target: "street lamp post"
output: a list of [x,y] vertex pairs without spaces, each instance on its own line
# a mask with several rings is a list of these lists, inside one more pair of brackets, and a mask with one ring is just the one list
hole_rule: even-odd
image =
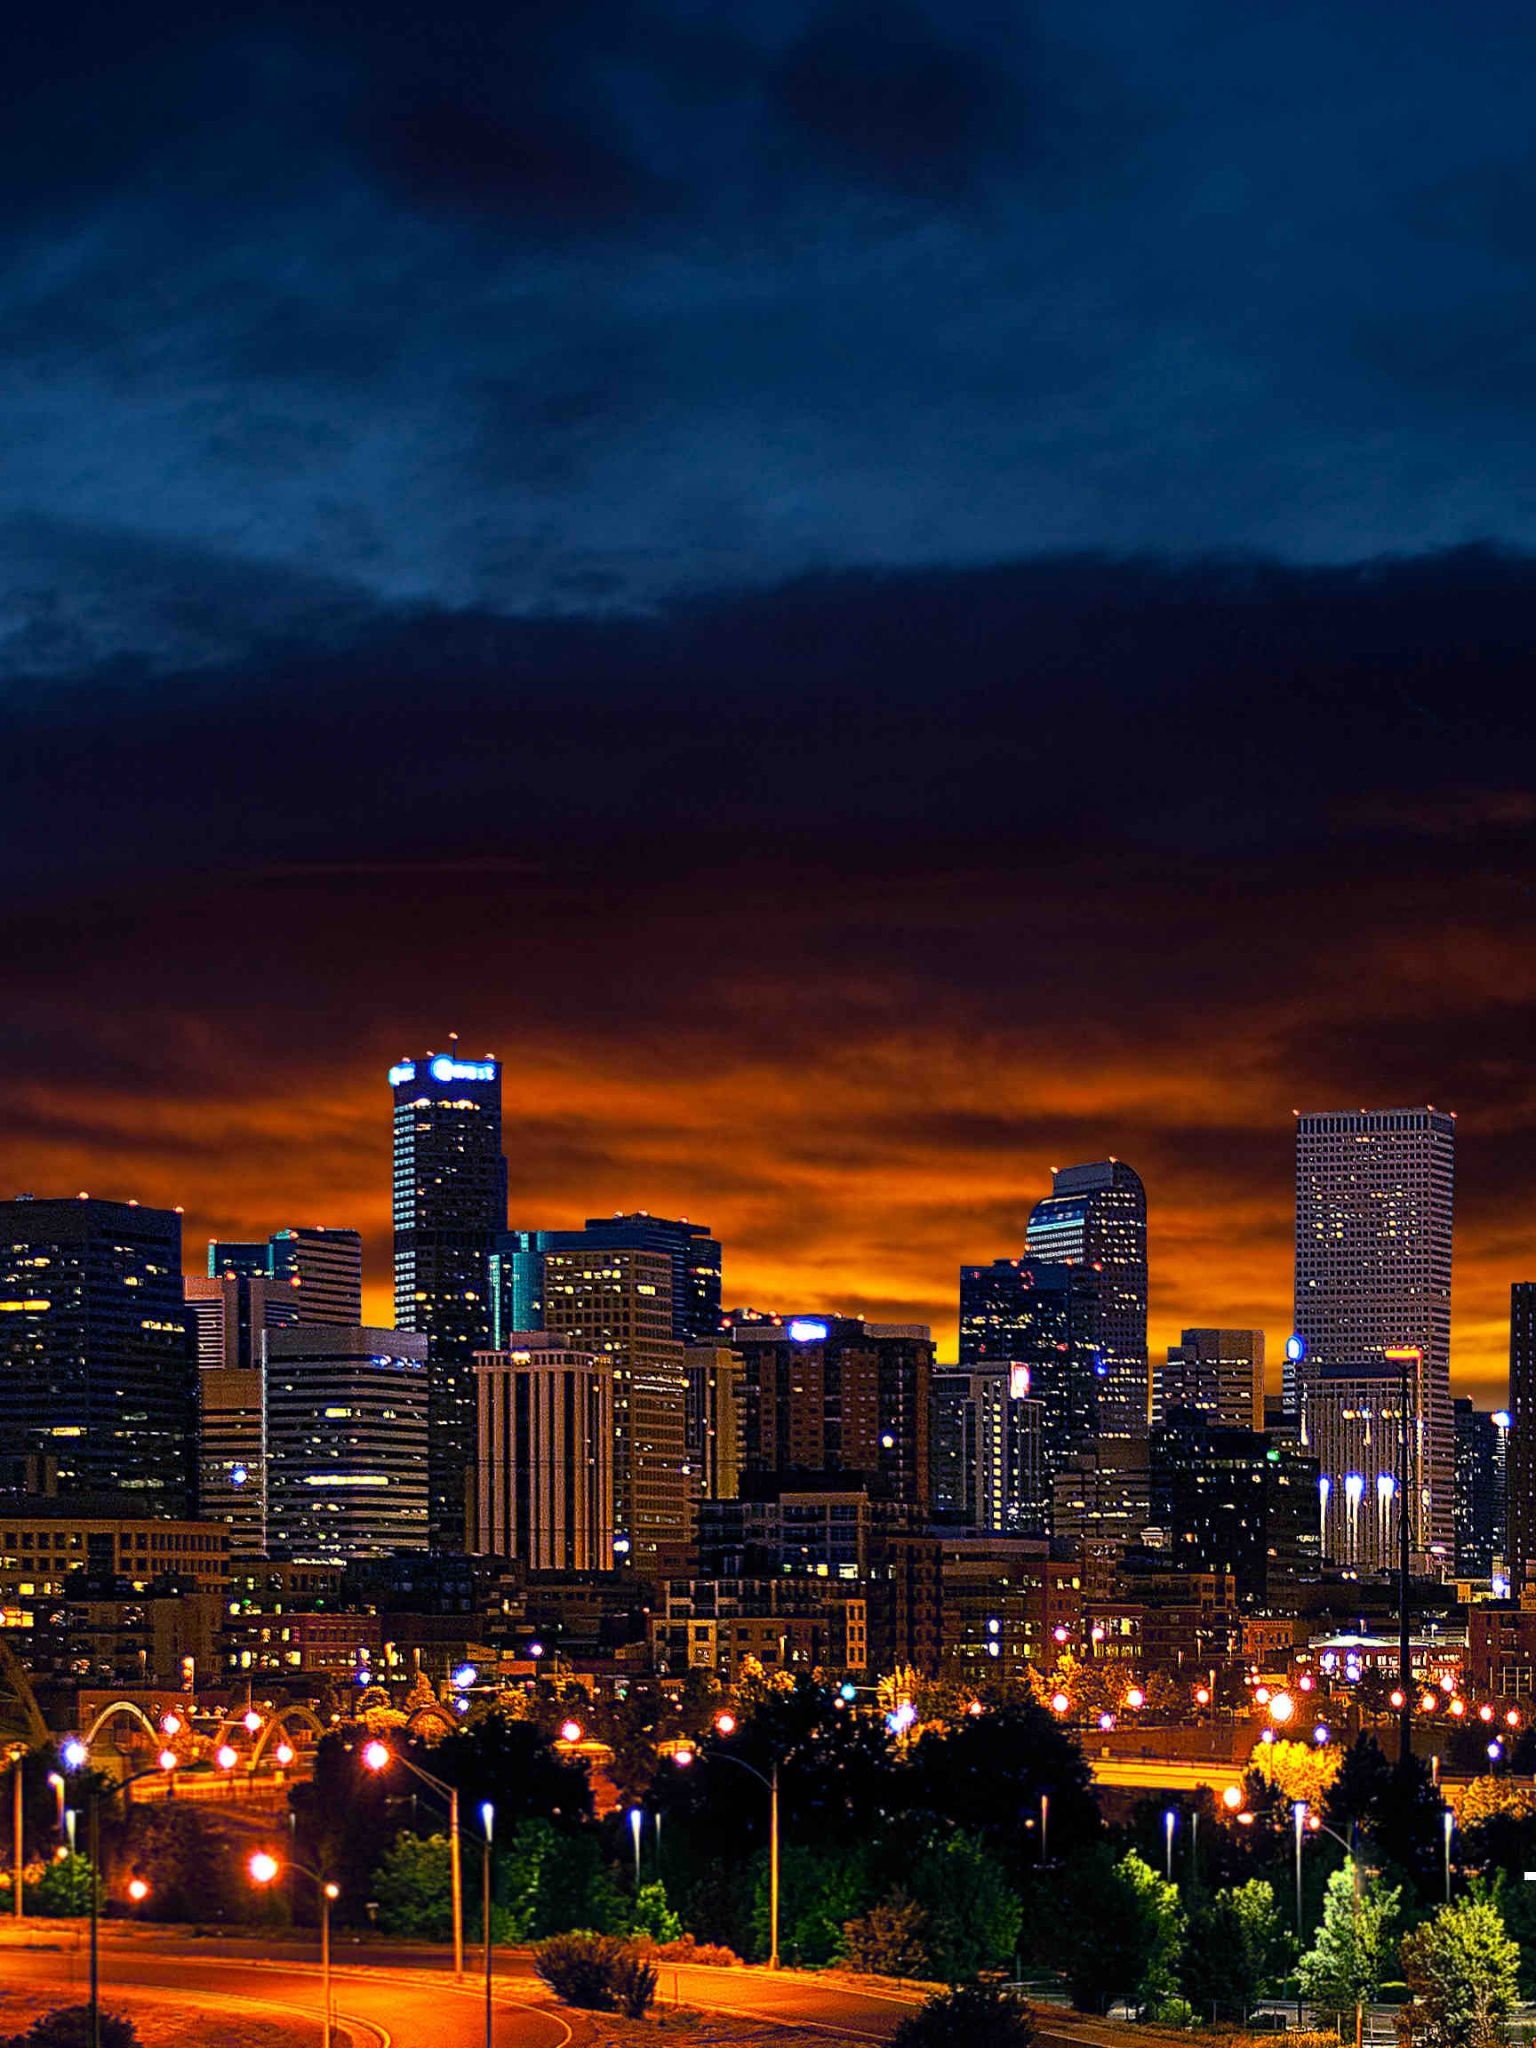
[[[1324,1833],[1345,1849],[1351,1870],[1356,1958],[1358,1965],[1359,1933],[1359,1916],[1362,1896],[1360,1867],[1355,1840],[1356,1828],[1352,1820],[1348,1839],[1318,1820],[1310,1822],[1312,1831]],[[1363,2048],[1363,2021],[1364,2007],[1357,1976],[1355,2006],[1355,2048]],[[1298,1898],[1299,1894],[1299,1851],[1300,1833],[1298,1827]]]
[[377,1773],[387,1768],[392,1761],[402,1764],[447,1803],[450,1827],[451,1889],[454,1938],[454,1973],[460,1980],[464,1973],[463,1891],[460,1845],[459,1797],[457,1788],[427,1771],[412,1759],[390,1749],[383,1741],[373,1740],[366,1744],[362,1752],[362,1760],[366,1768]]
[[22,1745],[17,1745],[10,1750],[13,1784],[13,1914],[18,1923],[23,1917],[24,1809],[23,1788],[23,1768],[28,1749]]
[[493,2005],[492,1860],[494,1809],[492,1802],[482,1802],[481,1813],[483,1836],[483,1870],[484,2004],[485,2048],[493,2048]]
[[1172,1883],[1173,1873],[1173,1848],[1176,1820],[1175,1812],[1171,1808],[1165,1812],[1164,1819],[1165,1845],[1165,1875],[1168,1882]]
[[682,1748],[674,1753],[674,1763],[684,1768],[696,1761],[731,1763],[746,1771],[770,1792],[770,1955],[767,1966],[774,1971],[780,1967],[779,1931],[780,1925],[780,1830],[779,1763],[775,1757],[767,1775],[743,1759],[724,1751],[714,1751],[707,1754]]
[[641,1865],[643,1817],[641,1808],[637,1805],[631,1808],[628,1815],[633,1847],[635,1892],[637,1897],[641,1886]]
[[1444,1858],[1444,1879],[1445,1903],[1449,1906],[1451,1899],[1452,1867],[1452,1841],[1456,1818],[1448,1805],[1443,1816]]
[[[99,1816],[102,1791],[96,1784],[86,1786],[88,1837],[88,1860],[90,1868],[89,1965],[90,2048],[101,2048],[99,1936],[100,1904],[100,1841]],[[106,1796],[114,1797],[144,1779],[174,1773],[179,1759],[167,1748],[159,1754],[156,1764],[134,1773],[109,1787]],[[71,1738],[63,1747],[62,1756],[67,1767],[80,1770],[89,1762],[89,1750],[78,1738]]]
[[[295,1861],[289,1867],[316,1882],[320,1908],[322,1987],[322,2048],[332,2048],[332,2019],[330,1913],[332,1904],[340,1895],[338,1885],[311,1868]],[[283,1865],[270,1852],[257,1852],[251,1856],[247,1867],[254,1882],[265,1887],[280,1875]]]

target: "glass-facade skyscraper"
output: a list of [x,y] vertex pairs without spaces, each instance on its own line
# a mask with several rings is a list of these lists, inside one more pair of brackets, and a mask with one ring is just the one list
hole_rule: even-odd
[[274,1232],[267,1240],[251,1242],[214,1240],[209,1244],[208,1271],[209,1278],[238,1277],[268,1279],[290,1286],[299,1323],[355,1327],[362,1322],[362,1240],[357,1230],[325,1227],[287,1227]]
[[663,1253],[672,1261],[671,1310],[673,1340],[683,1344],[716,1344],[721,1339],[722,1247],[704,1225],[636,1212],[588,1219],[581,1230],[515,1230],[504,1233],[495,1261],[497,1342],[504,1345],[514,1333],[544,1328],[543,1260],[546,1253],[609,1249]]
[[1100,1434],[1113,1438],[1145,1439],[1148,1431],[1148,1272],[1146,1195],[1140,1176],[1123,1161],[1112,1159],[1053,1170],[1053,1192],[1034,1205],[1027,1227],[1025,1249],[1027,1258],[1095,1267],[1104,1279],[1096,1346],[1104,1368],[1099,1400]]
[[141,1498],[146,1512],[180,1518],[192,1513],[196,1489],[196,1350],[192,1319],[183,1299],[180,1215],[136,1204],[82,1198],[50,1200],[24,1198],[0,1203],[0,1444],[8,1458],[55,1463],[59,1488],[66,1492],[128,1491]]
[[962,1375],[993,1369],[1007,1374],[1007,1401],[1037,1403],[1038,1415],[1018,1415],[1020,1444],[1039,1443],[1015,1468],[1021,1491],[1003,1502],[1003,1526],[1029,1529],[1046,1519],[1052,1483],[1087,1442],[1101,1434],[1101,1403],[1109,1369],[1100,1350],[1105,1276],[1092,1266],[1025,1257],[960,1268],[959,1359]]
[[1536,1280],[1511,1284],[1510,1354],[1506,1491],[1507,1563],[1512,1592],[1517,1601],[1528,1574],[1536,1563]]
[[501,1065],[495,1058],[465,1059],[454,1051],[401,1060],[389,1070],[394,1120],[393,1218],[395,1319],[398,1329],[424,1334],[429,1340],[428,1437],[430,1523],[433,1542],[443,1549],[463,1549],[476,1440],[475,1353],[494,1347],[491,1257],[506,1228],[507,1171],[502,1149]]

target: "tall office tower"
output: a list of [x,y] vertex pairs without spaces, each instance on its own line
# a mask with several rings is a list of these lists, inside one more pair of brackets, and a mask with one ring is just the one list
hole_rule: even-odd
[[883,1497],[918,1509],[927,1506],[933,1341],[927,1325],[881,1325],[837,1316],[796,1316],[781,1320],[737,1323],[730,1340],[746,1361],[746,1469],[785,1478],[812,1473],[857,1474]]
[[301,1323],[351,1327],[360,1326],[362,1313],[362,1239],[356,1230],[324,1227],[287,1227],[274,1232],[267,1240],[254,1242],[210,1241],[207,1272],[211,1278],[234,1276],[271,1279],[291,1288]]
[[1026,1228],[1026,1257],[1095,1266],[1105,1278],[1097,1346],[1107,1369],[1100,1392],[1100,1430],[1104,1436],[1144,1440],[1148,1430],[1148,1278],[1146,1194],[1140,1177],[1123,1161],[1113,1160],[1053,1170],[1053,1192],[1034,1206]]
[[506,1228],[507,1169],[502,1150],[500,1063],[495,1059],[465,1060],[453,1053],[402,1060],[388,1071],[394,1106],[394,1172],[393,1179],[395,1318],[398,1329],[423,1334],[430,1340],[430,1475],[432,1539],[439,1548],[462,1548],[476,1442],[477,1404],[474,1357],[493,1345],[491,1254]]
[[1295,1368],[1299,1392],[1321,1367],[1369,1367],[1395,1348],[1414,1347],[1423,1353],[1424,1454],[1429,1495],[1427,1539],[1431,1554],[1449,1563],[1454,1545],[1454,1445],[1449,1374],[1455,1119],[1430,1107],[1299,1115],[1296,1126],[1296,1221],[1295,1332],[1302,1346]]
[[231,1273],[215,1278],[189,1277],[185,1282],[186,1300],[196,1326],[198,1365],[198,1498],[202,1516],[229,1523],[231,1555],[265,1555],[267,1510],[264,1335],[270,1329],[295,1327],[300,1321],[299,1305],[289,1282]]
[[935,1519],[965,1527],[1009,1534],[1042,1535],[1049,1527],[1050,1486],[1043,1455],[1044,1403],[1029,1396],[1030,1368],[1016,1363],[998,1366],[936,1368],[932,1376],[932,1418],[930,1430],[930,1506]]
[[682,1358],[687,1381],[686,1434],[688,1461],[701,1501],[737,1498],[744,1448],[745,1416],[744,1362],[740,1353],[719,1341],[686,1345]]
[[588,1220],[582,1230],[515,1230],[504,1233],[493,1259],[499,1342],[509,1333],[543,1326],[543,1256],[550,1250],[620,1249],[661,1252],[671,1260],[672,1337],[682,1344],[714,1344],[720,1342],[722,1247],[705,1226],[638,1212]]
[[480,1354],[477,1360],[478,1402],[477,1507],[473,1547],[480,1553],[517,1559],[533,1571],[594,1572],[612,1568],[614,1412],[612,1363],[566,1346],[561,1339],[541,1333],[514,1333],[507,1349]]
[[1517,1600],[1528,1576],[1536,1569],[1536,1281],[1513,1283],[1511,1290],[1510,1351],[1506,1480],[1507,1566],[1512,1590]]
[[[1110,1368],[1101,1351],[1105,1276],[1094,1266],[1028,1258],[960,1268],[960,1368],[1009,1367],[1011,1397],[1038,1401],[1039,1456],[1044,1464],[1040,1498],[1050,1500],[1053,1480],[1088,1442],[1100,1436],[1101,1398]],[[1011,1369],[1022,1366],[1027,1378],[1022,1387]]]
[[61,1491],[132,1490],[152,1512],[179,1518],[192,1512],[196,1480],[196,1365],[192,1323],[182,1295],[180,1216],[174,1212],[91,1198],[40,1200],[25,1197],[0,1204],[0,1444],[11,1457],[55,1460]]
[[377,1328],[316,1325],[268,1331],[266,1386],[268,1474],[268,1542],[271,1553],[305,1563],[342,1562],[426,1547],[428,1536],[429,1381],[427,1337]]
[[1459,1576],[1491,1579],[1504,1560],[1503,1507],[1504,1430],[1499,1426],[1504,1415],[1478,1410],[1468,1397],[1454,1400],[1455,1490],[1455,1567]]
[[687,1384],[683,1346],[673,1338],[673,1266],[668,1253],[648,1250],[584,1248],[543,1252],[543,1329],[612,1366],[615,1435],[613,1561],[648,1569],[677,1555],[690,1541],[698,1481],[690,1468],[687,1444]]
[[1280,1602],[1298,1582],[1319,1577],[1321,1553],[1317,1462],[1293,1442],[1247,1428],[1214,1428],[1195,1406],[1175,1406],[1166,1424],[1154,1427],[1150,1440],[1151,1510],[1154,1521],[1165,1531],[1170,1556],[1179,1569],[1194,1573],[1225,1572],[1235,1576],[1240,1601],[1247,1607]]
[[1262,1330],[1184,1329],[1179,1345],[1168,1347],[1166,1364],[1154,1365],[1152,1377],[1152,1427],[1161,1427],[1175,1407],[1194,1410],[1215,1428],[1260,1431],[1265,1425],[1265,1344]]
[[1399,1556],[1398,1485],[1405,1411],[1407,1417],[1411,1550],[1420,1569],[1431,1563],[1432,1524],[1429,1517],[1432,1479],[1428,1433],[1419,1426],[1427,1394],[1425,1369],[1409,1369],[1405,1410],[1401,1369],[1386,1359],[1360,1366],[1310,1365],[1301,1386],[1302,1446],[1318,1464],[1320,1526],[1324,1556],[1334,1565],[1366,1573],[1395,1571]]

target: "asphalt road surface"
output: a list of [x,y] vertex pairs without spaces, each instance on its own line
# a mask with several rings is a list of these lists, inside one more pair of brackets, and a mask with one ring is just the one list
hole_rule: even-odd
[[[102,1998],[108,2008],[146,1999],[210,2013],[262,2011],[275,2018],[308,2018],[319,2034],[322,1985],[317,1961],[286,1945],[254,1954],[250,1943],[107,1936],[102,1943]],[[471,1967],[461,1988],[441,1962],[420,1952],[367,1948],[365,1961],[342,1946],[333,1973],[333,2010],[363,2048],[473,2048],[483,2040],[484,1987]],[[831,1985],[790,1972],[663,1967],[659,1991],[662,2001],[794,2026],[827,2040],[884,2042],[917,2001]],[[590,2039],[587,2020],[551,2004],[526,1955],[498,1955],[494,2000],[493,2048],[564,2048]],[[85,1998],[86,1954],[68,1937],[61,1948],[4,1947],[0,1961],[7,1986],[59,1987],[61,2003]]]

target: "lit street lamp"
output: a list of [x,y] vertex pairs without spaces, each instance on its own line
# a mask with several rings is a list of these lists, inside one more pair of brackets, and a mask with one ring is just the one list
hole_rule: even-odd
[[450,1828],[451,1888],[454,1937],[454,1969],[456,1978],[462,1978],[464,1968],[463,1906],[458,1789],[424,1769],[410,1758],[390,1749],[384,1742],[375,1739],[365,1745],[361,1754],[364,1767],[376,1773],[384,1771],[393,1762],[399,1762],[448,1803]]
[[488,1801],[481,1804],[483,1842],[483,1908],[485,2023],[485,2048],[493,2048],[493,2011],[492,1858],[494,1816],[494,1805]]
[[[317,1885],[320,1905],[322,1988],[322,2048],[332,2048],[332,2017],[330,1939],[330,1911],[332,1903],[339,1897],[339,1886],[305,1865],[293,1862],[288,1866],[313,1880]],[[257,1852],[250,1857],[247,1867],[253,1881],[262,1887],[271,1884],[281,1873],[283,1866],[276,1857],[267,1852]]]
[[23,1769],[28,1750],[24,1744],[16,1744],[8,1752],[12,1768],[13,1790],[13,1867],[12,1884],[14,1917],[19,1923],[23,1916],[24,1813],[23,1792]]
[[[89,1988],[90,2048],[101,2048],[99,1936],[100,1900],[100,1847],[99,1814],[103,1790],[93,1783],[86,1786],[90,1888],[89,1944]],[[104,1796],[114,1797],[144,1779],[164,1775],[169,1779],[180,1761],[168,1748],[160,1753],[156,1763],[108,1786]],[[71,1738],[62,1746],[61,1757],[67,1769],[81,1770],[90,1763],[88,1746],[76,1736]]]
[[776,1971],[780,1965],[779,1942],[780,1910],[780,1835],[779,1762],[774,1758],[768,1776],[743,1759],[723,1750],[714,1750],[707,1754],[689,1749],[680,1749],[674,1752],[674,1764],[683,1769],[697,1762],[727,1762],[745,1770],[770,1792],[770,1955],[767,1967]]

